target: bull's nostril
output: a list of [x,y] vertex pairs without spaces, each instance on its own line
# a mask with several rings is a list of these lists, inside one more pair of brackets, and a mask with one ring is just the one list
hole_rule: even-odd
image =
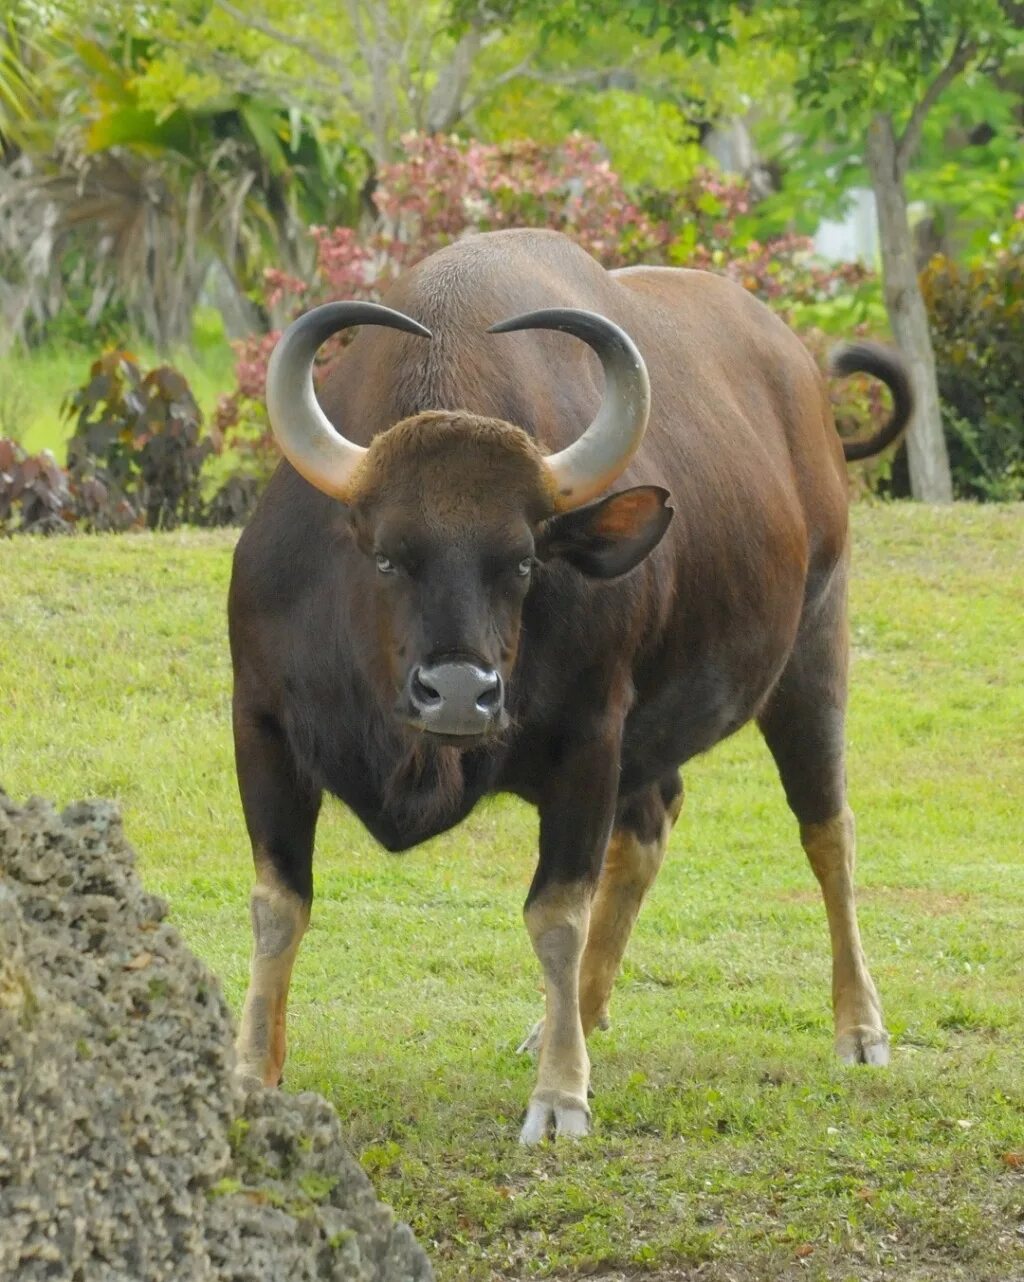
[[490,677],[488,686],[477,695],[476,706],[481,710],[491,715],[495,714],[500,710],[502,702],[502,691],[501,680],[497,673],[486,674]]
[[422,669],[418,668],[412,672],[410,683],[410,693],[415,704],[420,708],[434,707],[442,703],[442,697],[439,691],[434,688],[422,678]]

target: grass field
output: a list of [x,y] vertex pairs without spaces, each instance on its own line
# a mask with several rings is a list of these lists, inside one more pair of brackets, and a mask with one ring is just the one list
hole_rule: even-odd
[[[513,1048],[540,1008],[539,975],[519,916],[536,838],[534,813],[506,799],[485,804],[457,831],[401,858],[386,857],[337,805],[321,821],[313,922],[293,982],[288,1089],[319,1089],[337,1105],[350,1142],[380,1190],[425,1242],[442,1279],[593,1273],[761,1282],[782,1279],[1021,1282],[1024,1265],[1024,508],[859,507],[856,511],[850,783],[859,822],[862,929],[895,1044],[889,1071],[844,1070],[832,1061],[828,947],[823,910],[765,748],[749,728],[686,770],[688,800],[665,867],[639,923],[613,1008],[613,1030],[593,1038],[596,1134],[586,1142],[522,1151],[514,1141],[534,1070]],[[170,898],[175,921],[239,1007],[247,965],[249,863],[231,764],[224,608],[232,535],[186,534],[0,543],[0,783],[17,798],[39,791],[60,802],[95,794],[119,798],[146,884]]]

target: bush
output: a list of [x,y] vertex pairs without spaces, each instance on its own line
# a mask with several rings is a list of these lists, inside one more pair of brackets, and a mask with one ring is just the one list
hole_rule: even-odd
[[205,505],[199,517],[199,524],[215,527],[244,525],[255,508],[263,483],[256,477],[240,470],[228,476],[227,480],[217,489],[209,503]]
[[1024,498],[1024,206],[1020,207],[1005,243],[989,258],[963,268],[945,257],[935,256],[921,274],[921,285],[929,315],[954,488],[957,497],[1004,500]]
[[118,350],[105,353],[91,367],[88,382],[65,400],[64,413],[76,419],[76,431],[68,446],[69,467],[63,470],[48,451],[30,457],[15,440],[0,438],[0,534],[86,531],[122,531],[134,528],[168,529],[185,521],[202,525],[240,524],[252,513],[260,483],[242,470],[219,469],[223,482],[207,503],[199,490],[204,465],[219,443],[202,432],[202,418],[184,376],[166,365],[143,374],[131,354]]
[[36,456],[30,456],[13,440],[0,438],[0,534],[23,533],[57,533],[71,530],[74,519],[73,502],[65,473],[47,450]]
[[123,529],[142,524],[151,529],[170,529],[184,521],[195,521],[201,513],[200,474],[204,461],[217,449],[214,439],[203,435],[201,414],[184,376],[169,366],[160,366],[143,375],[134,356],[123,350],[110,350],[92,364],[88,382],[66,400],[62,412],[77,423],[68,448],[68,470],[80,522],[94,530]]

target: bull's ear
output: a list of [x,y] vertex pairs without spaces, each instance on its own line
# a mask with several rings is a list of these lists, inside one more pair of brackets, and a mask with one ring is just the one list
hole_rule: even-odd
[[588,576],[609,579],[625,574],[639,564],[660,541],[673,516],[673,509],[666,505],[670,497],[668,490],[654,486],[640,486],[616,494],[597,502],[552,518],[543,525],[537,538],[537,555],[542,560],[560,557]]

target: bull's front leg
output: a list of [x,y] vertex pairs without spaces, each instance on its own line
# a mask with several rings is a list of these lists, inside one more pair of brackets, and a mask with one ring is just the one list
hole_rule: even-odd
[[528,903],[524,913],[527,928],[544,973],[546,1001],[537,1080],[520,1136],[522,1143],[535,1143],[546,1137],[552,1128],[557,1135],[583,1136],[590,1132],[590,1112],[587,1100],[590,1068],[579,1008],[579,983],[580,961],[587,937],[592,887],[580,881],[548,884]]
[[590,1112],[588,1103],[589,1063],[579,1004],[580,961],[587,941],[591,900],[614,818],[619,761],[617,734],[604,733],[566,754],[540,805],[540,854],[538,866],[524,909],[525,923],[545,978],[545,1013],[539,1051],[538,1076],[520,1137],[524,1144],[536,1143],[549,1135],[583,1136],[590,1132]]
[[293,965],[309,920],[312,891],[312,855],[320,795],[301,780],[282,734],[271,717],[255,715],[237,693],[234,723],[238,780],[257,873],[257,884],[250,899],[253,939],[249,985],[240,1021],[236,1047],[238,1076],[247,1087],[259,1084],[275,1087],[281,1080],[286,1050],[286,1006]]

